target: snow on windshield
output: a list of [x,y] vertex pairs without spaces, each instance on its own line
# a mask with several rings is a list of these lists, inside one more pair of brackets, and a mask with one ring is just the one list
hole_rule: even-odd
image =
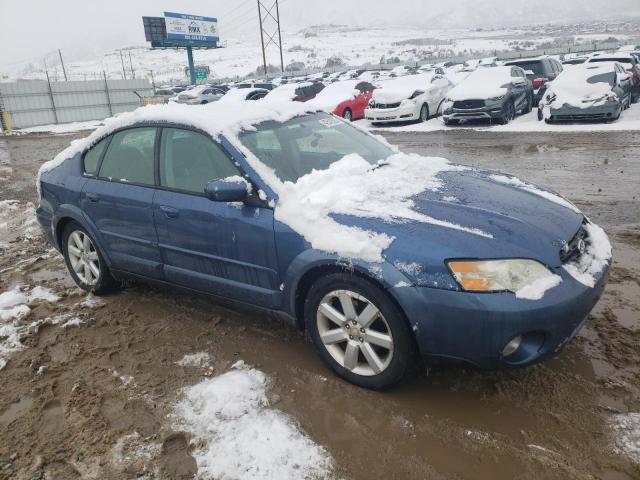
[[506,85],[514,79],[511,75],[511,67],[498,66],[500,67],[480,67],[474,71],[449,92],[448,98],[454,101],[460,100],[493,98],[503,95],[508,91]]
[[384,103],[389,103],[398,102],[402,100],[407,99],[417,90],[426,91],[429,87],[432,79],[435,73],[430,71],[429,73],[406,76],[379,82],[379,89],[374,90],[373,97],[377,102]]
[[329,112],[332,112],[342,102],[355,98],[360,93],[355,86],[362,82],[359,80],[347,80],[330,84],[317,94],[316,97],[309,101],[308,106]]
[[261,101],[265,102],[268,101],[273,101],[275,100],[280,101],[284,100],[289,101],[293,100],[296,96],[296,90],[300,88],[307,87],[314,84],[311,82],[304,82],[300,83],[290,83],[281,85],[277,87],[268,93]]

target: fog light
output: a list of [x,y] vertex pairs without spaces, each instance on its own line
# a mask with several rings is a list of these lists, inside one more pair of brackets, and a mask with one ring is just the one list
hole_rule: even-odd
[[522,341],[522,337],[523,336],[519,335],[509,341],[502,351],[502,355],[503,357],[507,357],[514,353],[520,346]]

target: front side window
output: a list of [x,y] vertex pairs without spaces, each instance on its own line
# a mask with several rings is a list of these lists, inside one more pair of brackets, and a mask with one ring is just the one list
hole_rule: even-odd
[[240,174],[222,148],[215,143],[208,137],[201,133],[189,130],[174,128],[164,128],[162,132],[160,152],[160,182],[162,186],[191,193],[197,193],[202,194],[208,182]]
[[83,161],[84,163],[84,173],[91,175],[95,175],[96,173],[99,161],[105,149],[108,144],[108,138],[105,138],[98,143],[85,153]]
[[154,148],[156,132],[156,127],[141,127],[121,131],[114,134],[101,165],[99,176],[112,180],[147,185],[154,185]]
[[294,118],[282,123],[271,121],[260,124],[255,131],[242,132],[239,137],[242,144],[252,152],[259,160],[272,169],[281,180],[295,182],[302,176],[309,173],[314,169],[320,170],[325,169],[348,154],[358,154],[372,165],[392,155],[393,151],[383,143],[343,121],[323,113]]

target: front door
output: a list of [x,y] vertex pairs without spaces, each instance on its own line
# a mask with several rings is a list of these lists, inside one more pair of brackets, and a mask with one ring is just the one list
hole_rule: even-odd
[[273,210],[260,206],[251,206],[241,203],[213,202],[204,195],[204,188],[209,181],[240,175],[239,171],[222,148],[202,133],[180,128],[163,128],[160,143],[160,187],[154,199],[153,209],[163,262],[164,276],[168,281],[198,290],[267,307],[277,307],[280,295],[273,227]]
[[121,270],[153,278],[161,278],[161,263],[152,211],[154,192],[154,148],[157,129],[153,127],[140,127],[120,131],[113,135],[103,159],[97,176],[89,179],[84,186],[81,198],[82,208],[96,226],[104,243],[114,269]]

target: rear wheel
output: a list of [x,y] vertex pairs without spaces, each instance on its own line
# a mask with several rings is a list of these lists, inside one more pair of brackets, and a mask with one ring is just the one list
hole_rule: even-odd
[[445,119],[444,122],[445,125],[448,126],[456,125],[460,122],[457,120],[449,120]]
[[85,229],[75,222],[71,222],[65,228],[62,239],[62,247],[66,265],[75,283],[81,289],[99,294],[107,293],[117,287],[118,283],[112,277],[108,267],[94,240]]
[[304,312],[306,326],[314,345],[324,362],[342,378],[361,387],[376,389],[386,388],[398,382],[416,366],[417,355],[413,337],[401,312],[384,291],[363,278],[346,274],[331,274],[320,279],[311,288],[306,299]]
[[429,118],[429,109],[427,104],[423,104],[420,111],[420,115],[419,118],[420,122],[426,122]]
[[201,104],[206,104],[209,102],[207,100],[203,100],[202,99]]
[[352,121],[352,113],[351,109],[347,108],[343,111],[343,113],[342,117],[346,120],[348,121]]

